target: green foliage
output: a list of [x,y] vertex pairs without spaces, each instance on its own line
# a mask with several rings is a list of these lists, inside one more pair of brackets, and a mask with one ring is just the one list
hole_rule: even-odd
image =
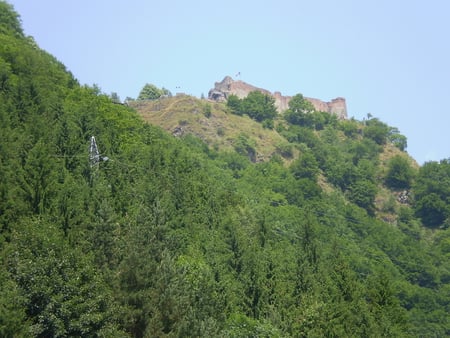
[[319,167],[317,162],[313,154],[309,152],[306,152],[299,157],[299,159],[294,162],[291,166],[291,170],[293,174],[296,179],[306,178],[311,180],[316,181],[319,173]]
[[405,151],[407,147],[407,139],[405,135],[400,134],[398,129],[394,127],[390,127],[389,129],[388,140],[396,147],[402,151]]
[[412,183],[414,176],[414,172],[408,160],[402,156],[398,155],[390,159],[388,163],[388,171],[385,178],[386,183],[390,188],[397,189],[409,189]]
[[243,114],[241,107],[241,101],[238,96],[232,94],[228,96],[227,101],[227,105],[231,110],[234,114],[241,115]]
[[0,302],[0,335],[3,337],[11,337],[26,336],[26,331],[24,325],[26,321],[26,315],[25,310],[22,305],[24,301],[24,299],[20,293],[18,286],[7,272],[3,268],[0,272],[0,289],[1,293]]
[[293,151],[293,145],[288,143],[277,144],[277,153],[278,151],[280,155],[285,158],[292,158],[294,154]]
[[[273,120],[277,114],[277,111],[275,105],[275,99],[268,94],[264,94],[259,91],[253,91],[248,94],[244,99],[240,99],[235,95],[230,95],[227,100],[227,106],[231,109],[234,114],[241,115],[245,114],[256,121],[261,122],[268,120]],[[271,125],[273,129],[273,124],[267,125],[267,127]]]
[[436,227],[442,224],[448,215],[450,211],[447,203],[440,198],[436,193],[430,193],[425,196],[417,201],[415,205],[416,212],[417,216],[421,218],[424,223],[425,224],[431,227]]
[[338,128],[343,131],[346,136],[349,137],[353,138],[357,136],[359,133],[359,129],[358,124],[355,120],[351,119],[353,120],[346,120],[340,121],[339,125],[338,123]]
[[[234,141],[235,152],[216,152],[196,137],[174,138],[160,129],[143,123],[133,109],[115,104],[97,88],[81,87],[58,61],[13,31],[0,29],[0,279],[0,336],[54,337],[77,336],[92,337],[364,337],[445,336],[449,334],[448,293],[450,248],[448,230],[424,231],[420,222],[435,228],[445,228],[449,217],[450,176],[448,161],[430,162],[421,167],[412,187],[415,200],[413,211],[408,204],[398,208],[397,227],[375,218],[379,210],[375,200],[380,172],[378,129],[371,137],[359,135],[362,124],[335,120],[319,113],[308,114],[311,124],[299,126],[283,122],[276,129],[287,139],[276,150],[291,162],[288,166],[278,155],[266,162],[258,161],[253,139],[241,133]],[[91,168],[88,157],[89,139],[95,134],[101,155],[110,159]],[[394,157],[387,175],[403,184],[410,179]],[[259,93],[254,95],[245,114],[263,101]]]
[[389,128],[387,125],[376,118],[372,118],[374,119],[371,119],[366,122],[366,126],[364,129],[364,136],[375,141],[378,145],[382,145],[386,144],[389,133]]
[[112,92],[110,96],[112,101],[112,102],[120,104],[121,102],[120,98],[116,92]]
[[415,196],[415,203],[414,207],[417,216],[421,218],[424,224],[431,227],[437,227],[443,225],[444,221],[450,216],[450,160],[443,160],[439,162],[427,162],[420,168],[413,189]]
[[375,196],[377,191],[376,185],[370,181],[362,179],[363,180],[358,180],[350,184],[348,194],[349,200],[361,207],[364,208],[370,212],[373,212]]
[[[288,104],[290,114],[294,114],[305,113],[311,112],[315,110],[312,104],[304,98],[302,94],[296,94],[296,95],[292,97]],[[290,122],[294,124],[296,123]]]
[[212,108],[210,104],[208,103],[204,105],[204,109],[203,112],[205,116],[205,117],[210,118],[212,115]]
[[23,37],[23,31],[21,26],[20,17],[18,13],[14,9],[12,5],[4,1],[0,1],[0,33],[4,33],[8,34],[8,33],[22,37]]
[[154,100],[159,98],[164,95],[169,96],[171,96],[171,92],[164,88],[159,88],[152,84],[147,84],[144,85],[144,86],[141,90],[138,96],[138,100]]
[[266,119],[262,122],[262,126],[267,129],[273,129],[274,127],[274,123],[272,119]]
[[367,160],[372,161],[375,159],[377,159],[379,154],[382,149],[379,145],[376,144],[373,140],[365,138],[358,142],[351,144],[348,151],[350,153],[352,162],[356,165],[362,160]]
[[252,162],[256,162],[256,151],[254,145],[250,139],[245,135],[244,134],[240,134],[234,143],[234,148],[238,154],[248,157]]
[[20,288],[30,326],[28,330],[34,336],[55,336],[92,335],[114,317],[108,317],[108,298],[112,296],[108,294],[105,282],[96,274],[89,257],[68,246],[63,238],[62,233],[44,221],[35,221],[22,227],[13,233],[12,241],[7,258],[7,264],[14,280]]
[[313,105],[300,94],[297,94],[288,102],[289,108],[284,114],[285,120],[291,124],[311,128],[317,130],[322,130],[328,125],[337,126],[337,117],[333,115],[326,112],[315,111]]
[[284,114],[284,118],[290,123],[295,125],[304,126],[311,126],[312,123],[309,118],[309,114],[315,111],[315,110],[311,103],[305,99],[302,94],[297,94],[290,100],[288,104],[289,108]]
[[281,332],[274,327],[269,323],[265,322],[261,322],[254,319],[246,316],[242,314],[233,314],[229,320],[227,324],[227,328],[225,331],[225,335],[230,338],[249,337],[263,337],[267,338],[278,337],[282,337]]

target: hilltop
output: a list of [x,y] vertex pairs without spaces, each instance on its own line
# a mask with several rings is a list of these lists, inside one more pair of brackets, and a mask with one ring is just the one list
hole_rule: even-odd
[[[272,157],[279,156],[287,166],[309,151],[307,148],[298,145],[290,140],[286,124],[281,113],[275,120],[276,128],[264,128],[262,124],[246,116],[239,116],[232,113],[224,100],[201,99],[183,94],[174,96],[163,96],[155,100],[139,100],[129,102],[130,107],[135,108],[147,123],[160,126],[175,137],[182,138],[188,135],[196,136],[212,149],[218,151],[239,152],[247,157],[251,162],[259,162],[270,161]],[[340,128],[337,119],[334,126],[328,130],[328,134],[332,133],[335,140],[331,140],[335,145],[355,142],[355,147],[368,147],[357,144],[365,140],[361,135],[366,125],[362,122],[342,120]],[[381,178],[386,176],[388,163],[395,157],[403,157],[416,171],[418,166],[415,161],[391,142],[384,142],[379,150],[372,150],[380,156],[372,169],[377,177]],[[400,206],[399,197],[401,192],[393,192],[385,187],[382,180],[376,181],[378,192],[374,197],[373,204],[380,219],[395,223],[396,216],[385,207],[388,199],[392,205]],[[335,190],[326,179],[327,173],[320,175],[322,188],[331,191]],[[316,130],[309,137],[317,138],[317,142],[322,142],[321,138],[330,136],[324,136],[324,131]],[[353,129],[353,134],[345,133],[346,125],[351,125]],[[336,152],[334,156],[349,156],[341,151]],[[247,150],[242,153],[241,148],[244,141]],[[307,135],[311,130],[303,130]],[[347,135],[353,135],[350,139]],[[252,89],[257,87],[247,87]]]
[[[258,91],[273,98],[278,112],[281,114],[289,108],[290,96],[283,96],[278,92],[272,93],[267,90],[251,85],[242,81],[234,81],[230,76],[226,76],[221,82],[216,82],[214,86],[209,92],[206,100],[183,94],[179,94],[175,96],[167,95],[161,95],[157,100],[139,100],[127,102],[130,106],[136,109],[147,122],[160,126],[175,136],[182,136],[186,134],[190,134],[200,138],[210,146],[216,149],[225,150],[232,150],[241,136],[250,137],[256,152],[252,159],[256,162],[268,160],[275,154],[282,155],[289,142],[273,128],[269,129],[265,128],[259,123],[245,116],[241,117],[231,113],[226,104],[227,98],[231,95],[235,95],[239,98],[246,98],[250,92]],[[328,103],[314,98],[305,97],[315,110],[329,113],[336,116],[340,119],[347,119],[347,114],[345,98],[337,98]],[[295,157],[293,153],[291,157]]]
[[157,100],[139,101],[130,102],[129,105],[138,111],[145,121],[163,128],[174,136],[180,136],[191,134],[199,138],[205,142],[212,148],[219,150],[231,151],[238,140],[244,135],[253,141],[256,152],[253,160],[257,162],[269,160],[273,155],[281,152],[282,145],[287,141],[275,130],[263,128],[261,124],[247,117],[243,117],[232,114],[225,104],[207,100],[202,100],[188,95],[179,95],[172,97],[163,97]]

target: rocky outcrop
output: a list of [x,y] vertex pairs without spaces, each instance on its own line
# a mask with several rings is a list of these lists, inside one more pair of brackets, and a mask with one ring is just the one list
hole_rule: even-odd
[[[209,99],[219,102],[223,102],[227,100],[228,96],[233,94],[242,99],[246,97],[251,92],[256,90],[268,95],[274,97],[276,106],[278,111],[281,112],[288,109],[288,104],[292,96],[284,96],[279,92],[272,93],[265,89],[259,88],[239,80],[235,81],[230,76],[226,76],[221,82],[216,82],[214,88],[209,91],[208,96]],[[333,99],[329,102],[327,102],[314,98],[304,97],[313,105],[316,110],[326,112],[337,115],[341,119],[347,119],[347,111],[345,98],[340,97]]]

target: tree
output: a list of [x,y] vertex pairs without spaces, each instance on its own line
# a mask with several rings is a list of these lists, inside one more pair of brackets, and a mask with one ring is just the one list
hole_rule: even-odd
[[212,108],[210,104],[208,103],[206,103],[203,107],[203,112],[205,116],[205,117],[210,118],[212,114]]
[[24,298],[20,293],[17,285],[8,275],[6,271],[2,269],[0,272],[0,290],[1,294],[0,301],[0,336],[5,337],[13,337],[26,336],[25,324],[26,320],[25,309],[21,306],[24,302]]
[[430,227],[437,227],[442,224],[445,220],[450,214],[450,209],[448,205],[435,193],[430,193],[417,201],[415,205],[416,215],[421,218],[424,224]]
[[[234,114],[239,115],[247,114],[251,118],[259,122],[267,121],[273,120],[277,113],[275,105],[275,100],[272,96],[263,93],[259,91],[253,91],[248,94],[244,99],[240,99],[234,94],[230,95],[227,100],[227,105],[231,110]],[[273,128],[273,126],[270,122],[266,122],[264,127]]]
[[370,309],[374,316],[378,320],[381,333],[383,336],[400,337],[404,335],[405,324],[406,320],[406,310],[400,306],[399,301],[395,294],[395,290],[393,281],[386,271],[376,271],[367,278],[367,295]]
[[103,277],[95,267],[90,256],[86,255],[79,249],[71,248],[63,237],[62,231],[57,230],[53,225],[45,220],[31,221],[27,220],[28,224],[17,226],[21,230],[13,235],[7,257],[10,274],[23,295],[30,333],[35,337],[95,336],[101,329],[114,321],[112,314],[112,299]]
[[275,105],[275,99],[268,94],[264,94],[259,91],[254,91],[249,93],[247,97],[242,100],[241,110],[254,120],[261,122],[268,119],[273,119],[277,115],[277,111]]
[[399,132],[398,128],[392,127],[390,127],[389,130],[388,136],[388,140],[396,147],[402,151],[405,151],[407,147],[407,138]]
[[374,204],[375,198],[377,192],[377,188],[375,184],[368,180],[363,179],[354,182],[349,186],[348,196],[350,200],[357,205],[365,209],[370,213],[372,213],[374,208]]
[[117,103],[121,103],[120,97],[119,96],[116,92],[112,92],[110,96],[110,97],[112,101],[112,102]]
[[288,104],[289,110],[294,113],[306,113],[310,112],[315,111],[314,106],[309,101],[304,98],[302,94],[297,94],[293,97],[292,97]]
[[18,13],[14,11],[13,6],[6,2],[0,0],[0,33],[6,32],[10,31],[23,37],[23,32],[20,21],[20,17]]
[[165,95],[165,93],[163,89],[159,89],[159,88],[152,84],[151,84],[146,83],[140,92],[138,96],[138,100],[154,100],[159,98],[163,95]]
[[24,192],[25,198],[29,203],[32,211],[37,214],[42,213],[45,209],[50,207],[50,200],[53,196],[56,184],[54,166],[54,162],[49,157],[50,151],[44,141],[39,141],[28,153],[24,169],[23,181],[21,182],[21,186]]
[[291,166],[291,170],[293,174],[296,179],[306,178],[316,182],[319,171],[319,167],[317,161],[314,156],[311,152],[304,152],[297,160],[293,162]]
[[364,136],[373,140],[378,144],[381,145],[387,144],[386,143],[389,132],[389,127],[378,119],[376,118],[371,118],[373,119],[367,121],[366,126],[364,130]]
[[[231,131],[227,134],[238,152],[213,151],[193,136],[176,140],[162,129],[144,123],[132,109],[114,103],[97,88],[80,87],[62,65],[10,29],[5,30],[0,19],[0,263],[0,336],[165,337],[319,337],[446,336],[450,330],[448,315],[449,247],[448,230],[422,231],[412,213],[400,215],[398,228],[390,225],[357,206],[373,211],[373,197],[379,185],[378,174],[384,169],[377,160],[381,146],[367,136],[359,147],[361,124],[352,123],[337,130],[330,114],[303,109],[305,126],[280,122],[278,132],[293,144],[278,151],[290,158],[290,168],[278,157],[259,163],[252,138]],[[414,186],[415,210],[425,224],[441,228],[449,224],[450,164],[448,160],[424,165]],[[88,140],[93,134],[97,137],[101,151],[112,159],[95,171],[95,177],[89,185]],[[242,115],[241,103],[247,103],[251,117],[260,120],[268,99],[259,93],[246,100],[235,99],[236,109]],[[406,309],[411,330],[402,328],[402,308]]]
[[302,94],[297,94],[288,102],[289,109],[285,112],[284,116],[287,121],[292,124],[303,126],[311,126],[311,122],[309,119],[308,114],[314,112],[315,110],[312,104],[304,98]]
[[387,163],[388,171],[385,179],[386,183],[390,188],[399,189],[409,189],[411,185],[414,175],[413,169],[412,169],[408,160],[404,156],[396,155]]
[[231,110],[234,114],[238,115],[242,115],[241,106],[242,100],[237,96],[233,94],[231,94],[227,99],[227,105]]
[[161,88],[162,94],[163,95],[168,97],[172,97],[172,95],[171,91],[163,87]]
[[358,127],[359,129],[358,123],[353,119],[349,119],[351,120],[345,120],[339,121],[338,126],[340,130],[342,130],[347,137],[353,138],[358,135]]
[[234,142],[234,148],[236,152],[249,158],[252,162],[256,162],[256,151],[254,145],[254,141],[250,140],[245,134],[240,134],[236,140]]
[[432,161],[426,163],[420,168],[413,188],[413,192],[415,196],[415,200],[414,207],[416,215],[421,218],[424,224],[431,227],[436,227],[441,225],[450,215],[450,160],[446,159],[439,162]]

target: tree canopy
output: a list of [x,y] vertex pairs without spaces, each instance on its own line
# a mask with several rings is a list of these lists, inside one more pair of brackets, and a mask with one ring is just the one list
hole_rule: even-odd
[[246,114],[251,118],[259,122],[267,120],[272,120],[277,116],[277,111],[275,105],[275,99],[269,95],[263,93],[259,91],[253,91],[248,94],[245,98],[239,99],[236,95],[232,95],[228,98],[227,103],[228,107],[231,108],[232,112],[238,115],[242,115]]
[[439,162],[434,161],[425,163],[419,170],[417,178],[414,185],[415,199],[415,213],[421,218],[425,225],[432,227],[444,226],[447,227],[450,225],[448,221],[450,217],[450,160],[446,159]]
[[164,88],[159,88],[152,84],[148,84],[147,82],[141,90],[138,96],[138,100],[153,100],[158,99],[163,96],[170,96],[172,95],[170,91]]
[[388,170],[386,178],[386,182],[389,187],[396,189],[410,189],[414,176],[414,172],[407,158],[403,156],[397,155],[390,160],[388,164]]

